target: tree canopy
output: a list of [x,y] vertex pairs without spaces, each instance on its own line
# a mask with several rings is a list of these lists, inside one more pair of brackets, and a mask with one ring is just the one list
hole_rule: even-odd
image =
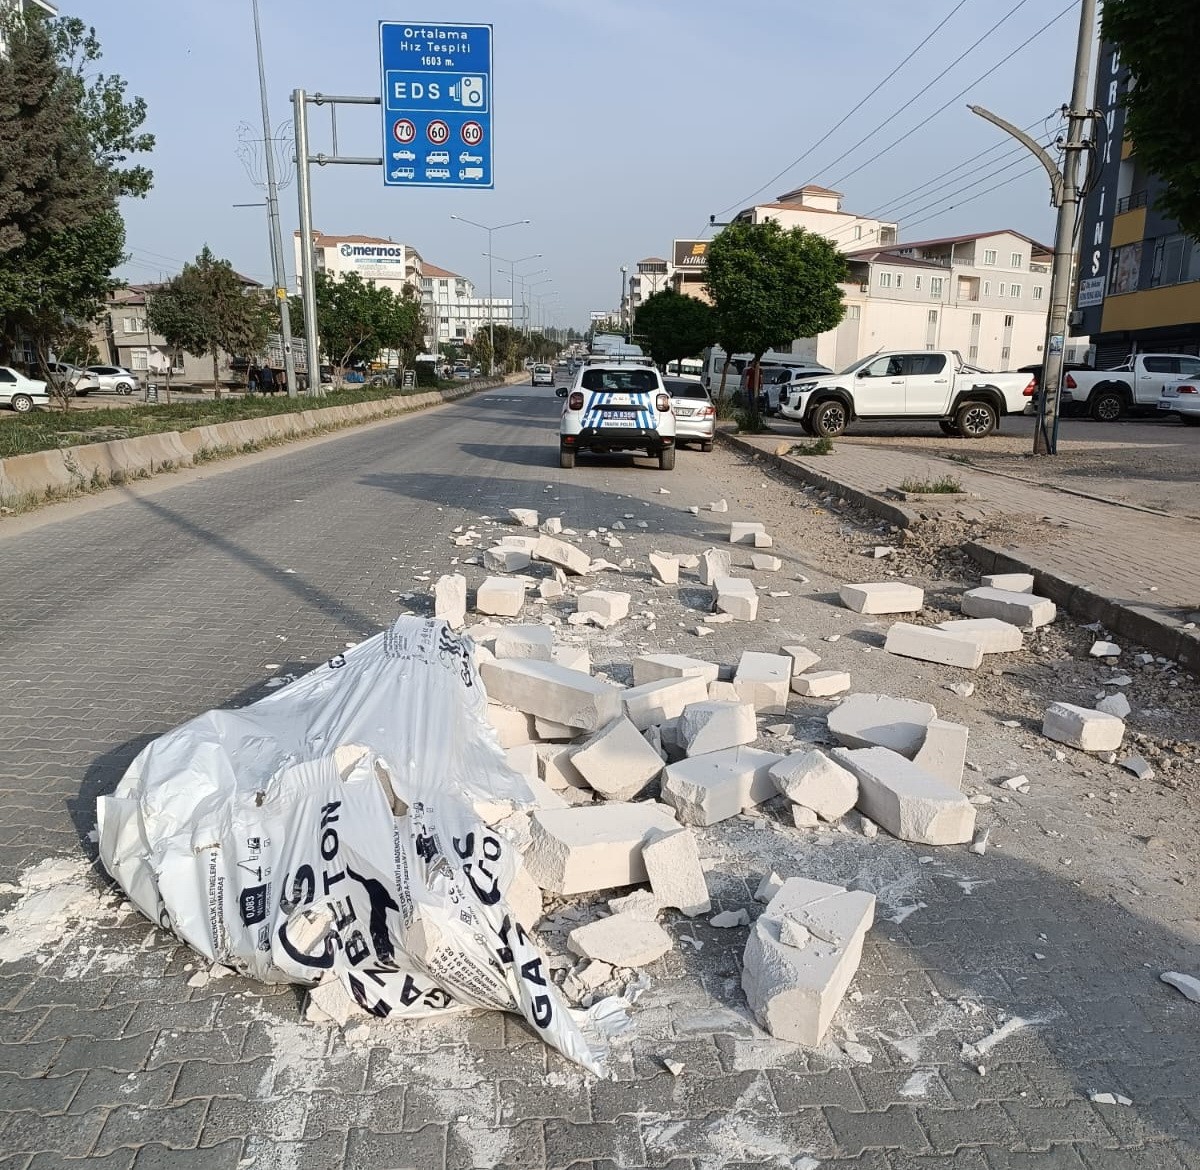
[[1122,64],[1131,70],[1135,82],[1125,96],[1126,124],[1140,162],[1167,185],[1158,202],[1163,210],[1177,220],[1183,232],[1200,239],[1200,93],[1187,80],[1194,68],[1194,47],[1200,40],[1200,7],[1192,0],[1105,0],[1102,25],[1103,36],[1119,46]]
[[653,294],[637,309],[633,325],[635,340],[644,345],[657,365],[664,367],[671,362],[698,355],[716,340],[716,323],[712,307],[698,299],[667,289]]

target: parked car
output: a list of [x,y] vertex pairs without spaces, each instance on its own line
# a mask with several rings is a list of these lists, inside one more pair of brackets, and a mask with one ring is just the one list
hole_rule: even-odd
[[977,439],[993,433],[1004,415],[1024,413],[1027,397],[1032,396],[1038,382],[1028,374],[987,372],[966,364],[957,351],[921,351],[889,351],[864,357],[840,373],[795,385],[781,411],[784,417],[798,420],[807,433],[825,437],[837,436],[858,419],[894,420],[919,419],[936,420],[944,433]]
[[712,450],[716,423],[716,409],[700,379],[697,375],[693,378],[687,377],[664,378],[664,385],[672,400],[672,406],[676,421],[676,443],[697,442],[701,451],[708,452]]
[[797,366],[791,365],[766,367],[762,368],[762,391],[768,400],[765,409],[769,412],[775,412],[788,400],[792,388],[806,382],[829,376],[835,372],[826,367],[814,364],[805,366]]
[[544,385],[554,386],[554,372],[552,367],[546,364],[538,364],[533,367],[532,372],[531,383],[533,386]]
[[58,362],[48,362],[46,368],[61,385],[68,386],[72,395],[83,397],[92,391],[100,388],[99,378],[85,369],[71,364]]
[[676,421],[671,399],[656,367],[613,361],[588,365],[581,370],[570,388],[560,387],[555,394],[566,399],[560,422],[560,468],[574,468],[578,451],[604,452],[639,451],[658,459],[660,470],[671,470],[675,467],[676,445]]
[[95,376],[98,381],[98,390],[112,392],[125,395],[129,395],[140,389],[140,381],[139,376],[122,367],[101,365],[86,366],[87,372]]
[[0,367],[0,405],[5,405],[18,413],[29,413],[38,405],[45,406],[49,405],[50,399],[45,382],[29,378],[10,367]]
[[1189,426],[1200,426],[1200,379],[1196,380],[1184,380],[1168,385],[1162,389],[1158,409],[1161,413],[1173,413],[1178,415],[1182,423]]
[[1200,358],[1192,355],[1140,353],[1130,356],[1116,369],[1101,371],[1075,371],[1067,374],[1064,380],[1064,392],[1069,391],[1072,402],[1083,405],[1094,420],[1101,421],[1116,421],[1125,414],[1142,410],[1157,410],[1165,387],[1183,377],[1187,379],[1200,377]]

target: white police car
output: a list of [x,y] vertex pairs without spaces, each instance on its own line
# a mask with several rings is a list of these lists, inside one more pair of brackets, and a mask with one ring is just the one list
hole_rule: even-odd
[[592,358],[578,372],[570,388],[559,388],[557,395],[566,399],[560,422],[560,468],[574,468],[578,451],[601,453],[620,452],[641,452],[658,459],[660,470],[672,470],[675,465],[676,443],[676,423],[671,400],[658,371],[649,359],[608,360]]

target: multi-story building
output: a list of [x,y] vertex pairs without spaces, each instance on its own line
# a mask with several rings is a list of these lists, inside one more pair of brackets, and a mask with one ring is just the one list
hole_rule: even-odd
[[510,326],[513,322],[513,303],[511,298],[480,298],[475,295],[475,287],[468,278],[422,261],[421,295],[429,325],[431,347],[445,343],[467,344],[473,341],[479,328],[490,323]]
[[[16,9],[22,9],[26,12],[37,13],[53,18],[58,16],[58,5],[47,0],[0,0],[0,15]],[[0,25],[0,55],[4,54],[6,47],[2,25]]]
[[667,260],[657,257],[648,257],[637,262],[636,271],[629,277],[627,298],[628,302],[627,308],[634,312],[651,296],[670,287],[669,266]]
[[[389,287],[398,296],[407,284],[419,292],[421,276],[421,258],[415,248],[391,239],[364,235],[333,236],[314,230],[312,244],[315,271],[337,277],[351,272],[382,287]],[[297,230],[294,234],[295,264],[298,291],[302,283],[301,236]]]
[[800,227],[830,239],[844,252],[873,246],[886,247],[896,242],[898,228],[895,223],[843,210],[841,193],[811,183],[781,195],[775,202],[754,205],[738,213],[734,221],[757,224],[772,220],[785,229]]
[[1146,169],[1137,158],[1136,143],[1125,138],[1123,97],[1131,81],[1115,46],[1105,42],[1100,49],[1094,105],[1104,120],[1103,153],[1096,159],[1092,190],[1085,201],[1075,308],[1070,321],[1070,334],[1089,334],[1095,345],[1096,366],[1111,367],[1130,353],[1152,351],[1200,353],[1200,241],[1181,232],[1178,224],[1155,207],[1165,183]]

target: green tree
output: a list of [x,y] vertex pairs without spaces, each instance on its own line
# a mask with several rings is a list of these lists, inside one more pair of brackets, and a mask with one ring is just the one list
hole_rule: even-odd
[[[840,282],[847,278],[845,261],[832,242],[802,228],[784,229],[772,219],[760,224],[736,222],[723,229],[709,244],[706,284],[714,301],[716,333],[727,353],[748,352],[754,355],[754,385],[763,353],[770,349],[789,345],[794,338],[813,337],[836,327],[845,315]],[[752,427],[758,425],[758,395],[752,392],[747,403]]]
[[474,340],[468,348],[476,364],[486,373],[490,372],[492,366],[493,356],[490,334],[488,328],[480,327],[477,331]]
[[119,196],[142,196],[149,190],[153,176],[144,166],[129,164],[130,156],[153,149],[153,137],[140,131],[147,109],[140,99],[127,100],[125,82],[118,77],[97,74],[94,68],[102,53],[94,31],[75,18],[49,20],[18,5],[0,15],[6,50],[0,57],[0,359],[6,360],[23,341],[31,342],[43,373],[51,352],[98,318],[108,293],[117,285],[110,273],[124,259],[124,225],[117,204]]
[[1200,92],[1180,80],[1192,73],[1194,48],[1200,38],[1200,9],[1193,0],[1107,0],[1103,6],[1102,35],[1119,46],[1122,65],[1129,68],[1135,81],[1125,96],[1126,127],[1134,143],[1139,163],[1166,183],[1157,205],[1174,219],[1187,234],[1200,238]]
[[[520,331],[508,325],[495,324],[492,331],[494,335],[494,360],[500,365],[503,372],[508,373],[516,372],[524,357],[524,337]],[[489,370],[490,366],[483,366],[485,373]]]
[[173,354],[182,349],[198,357],[211,356],[214,394],[219,397],[221,392],[219,374],[220,354],[249,355],[261,351],[265,344],[269,326],[269,308],[259,297],[249,292],[229,261],[215,257],[206,244],[200,254],[163,288],[149,296],[147,316],[152,328],[161,335]]
[[667,289],[653,294],[637,309],[633,325],[635,340],[644,344],[657,365],[662,369],[671,362],[698,355],[715,340],[716,324],[712,307],[698,299]]

